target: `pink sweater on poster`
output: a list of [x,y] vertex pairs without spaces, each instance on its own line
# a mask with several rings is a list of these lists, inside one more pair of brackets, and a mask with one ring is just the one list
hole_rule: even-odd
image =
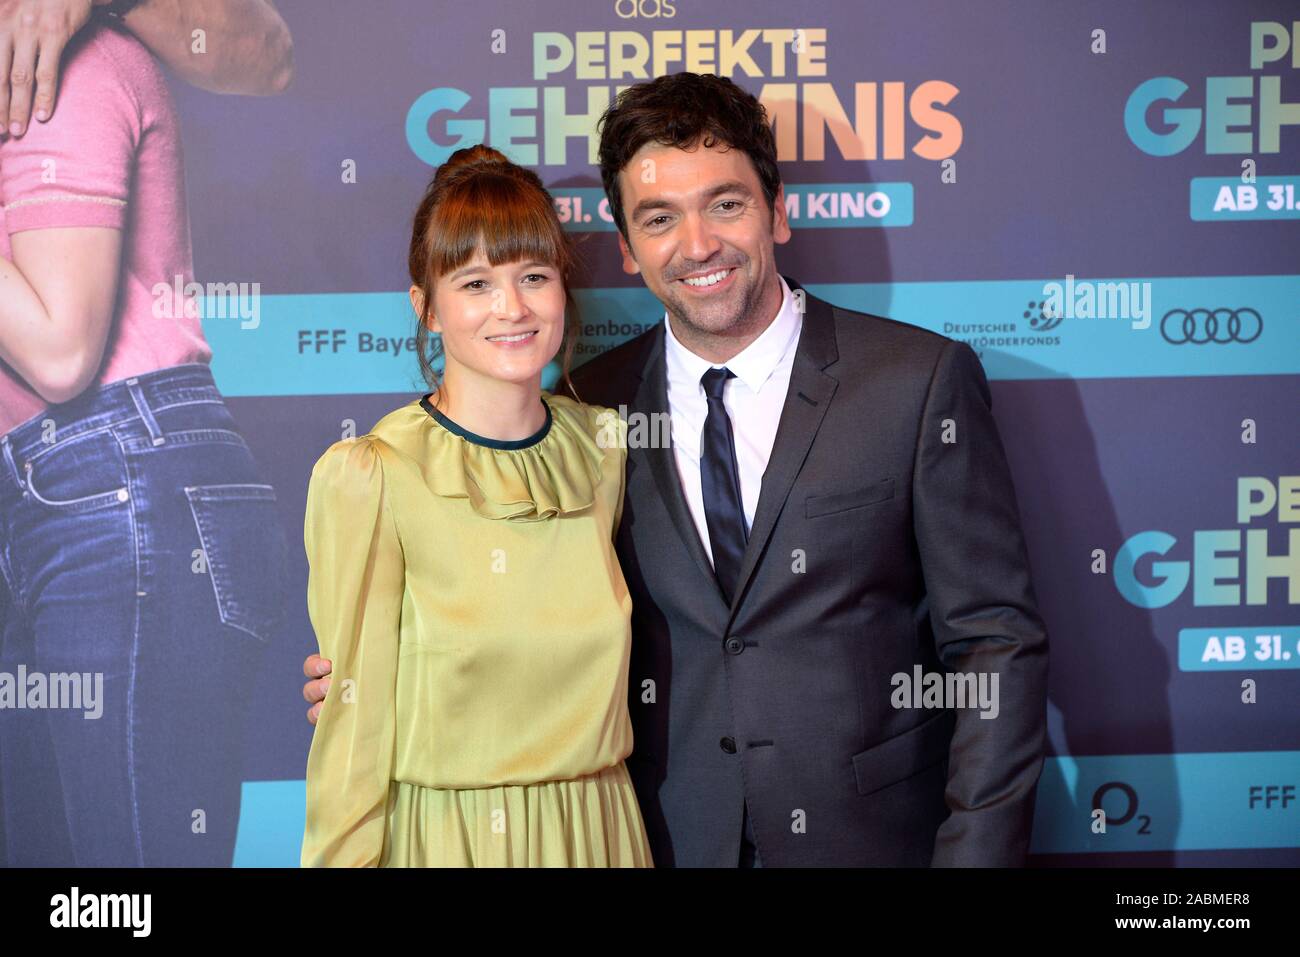
[[[160,283],[172,290],[192,281],[192,260],[179,123],[161,67],[138,41],[114,27],[93,21],[68,47],[54,116],[46,123],[31,122],[24,137],[0,139],[0,256],[12,261],[10,236],[21,231],[57,227],[106,227],[124,231],[117,303],[97,377],[89,388],[182,363],[208,362],[212,355],[195,308],[154,293]],[[40,413],[50,405],[0,360],[0,435]]]

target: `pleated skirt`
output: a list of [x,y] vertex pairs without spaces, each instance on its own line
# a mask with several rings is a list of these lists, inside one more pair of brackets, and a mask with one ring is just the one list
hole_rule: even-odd
[[474,789],[437,789],[394,780],[390,785],[385,842],[380,867],[653,867],[653,862],[635,791],[623,761],[609,768],[576,779]]

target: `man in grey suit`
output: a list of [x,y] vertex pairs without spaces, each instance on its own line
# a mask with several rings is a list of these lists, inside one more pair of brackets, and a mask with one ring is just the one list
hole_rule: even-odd
[[[600,164],[626,272],[640,275],[666,308],[665,321],[574,371],[579,399],[617,409],[629,420],[626,497],[616,547],[633,600],[633,649],[629,685],[635,746],[628,760],[657,866],[1019,866],[1026,858],[1045,741],[1047,637],[1033,594],[1011,478],[993,418],[984,371],[969,346],[906,324],[834,307],[777,272],[773,247],[790,239],[772,132],[759,102],[727,79],[681,72],[629,88],[601,120]],[[303,689],[309,702],[323,697],[318,680]],[[666,413],[671,442],[655,427]],[[304,671],[321,675],[313,655]]]

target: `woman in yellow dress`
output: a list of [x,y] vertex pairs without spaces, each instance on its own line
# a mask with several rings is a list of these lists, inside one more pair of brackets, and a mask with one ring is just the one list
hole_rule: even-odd
[[[333,443],[313,467],[303,535],[309,562],[308,607],[322,655],[333,663],[333,679],[317,723],[308,759],[303,866],[654,866],[625,760],[633,745],[627,702],[631,601],[612,543],[623,505],[626,426],[614,412],[541,390],[541,373],[562,348],[565,379],[578,327],[569,286],[576,257],[539,177],[487,146],[459,150],[436,173],[415,216],[409,263],[422,369],[433,391],[383,416],[368,434]],[[439,334],[445,368],[439,381],[425,347],[429,330]]]

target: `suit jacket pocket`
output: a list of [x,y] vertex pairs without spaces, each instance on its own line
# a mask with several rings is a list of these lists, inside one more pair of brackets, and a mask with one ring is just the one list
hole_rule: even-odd
[[859,794],[868,795],[912,776],[947,758],[956,716],[952,710],[944,710],[915,727],[851,757]]
[[808,496],[805,500],[805,517],[809,518],[843,511],[877,503],[894,497],[894,479],[887,478],[861,488],[826,495]]

